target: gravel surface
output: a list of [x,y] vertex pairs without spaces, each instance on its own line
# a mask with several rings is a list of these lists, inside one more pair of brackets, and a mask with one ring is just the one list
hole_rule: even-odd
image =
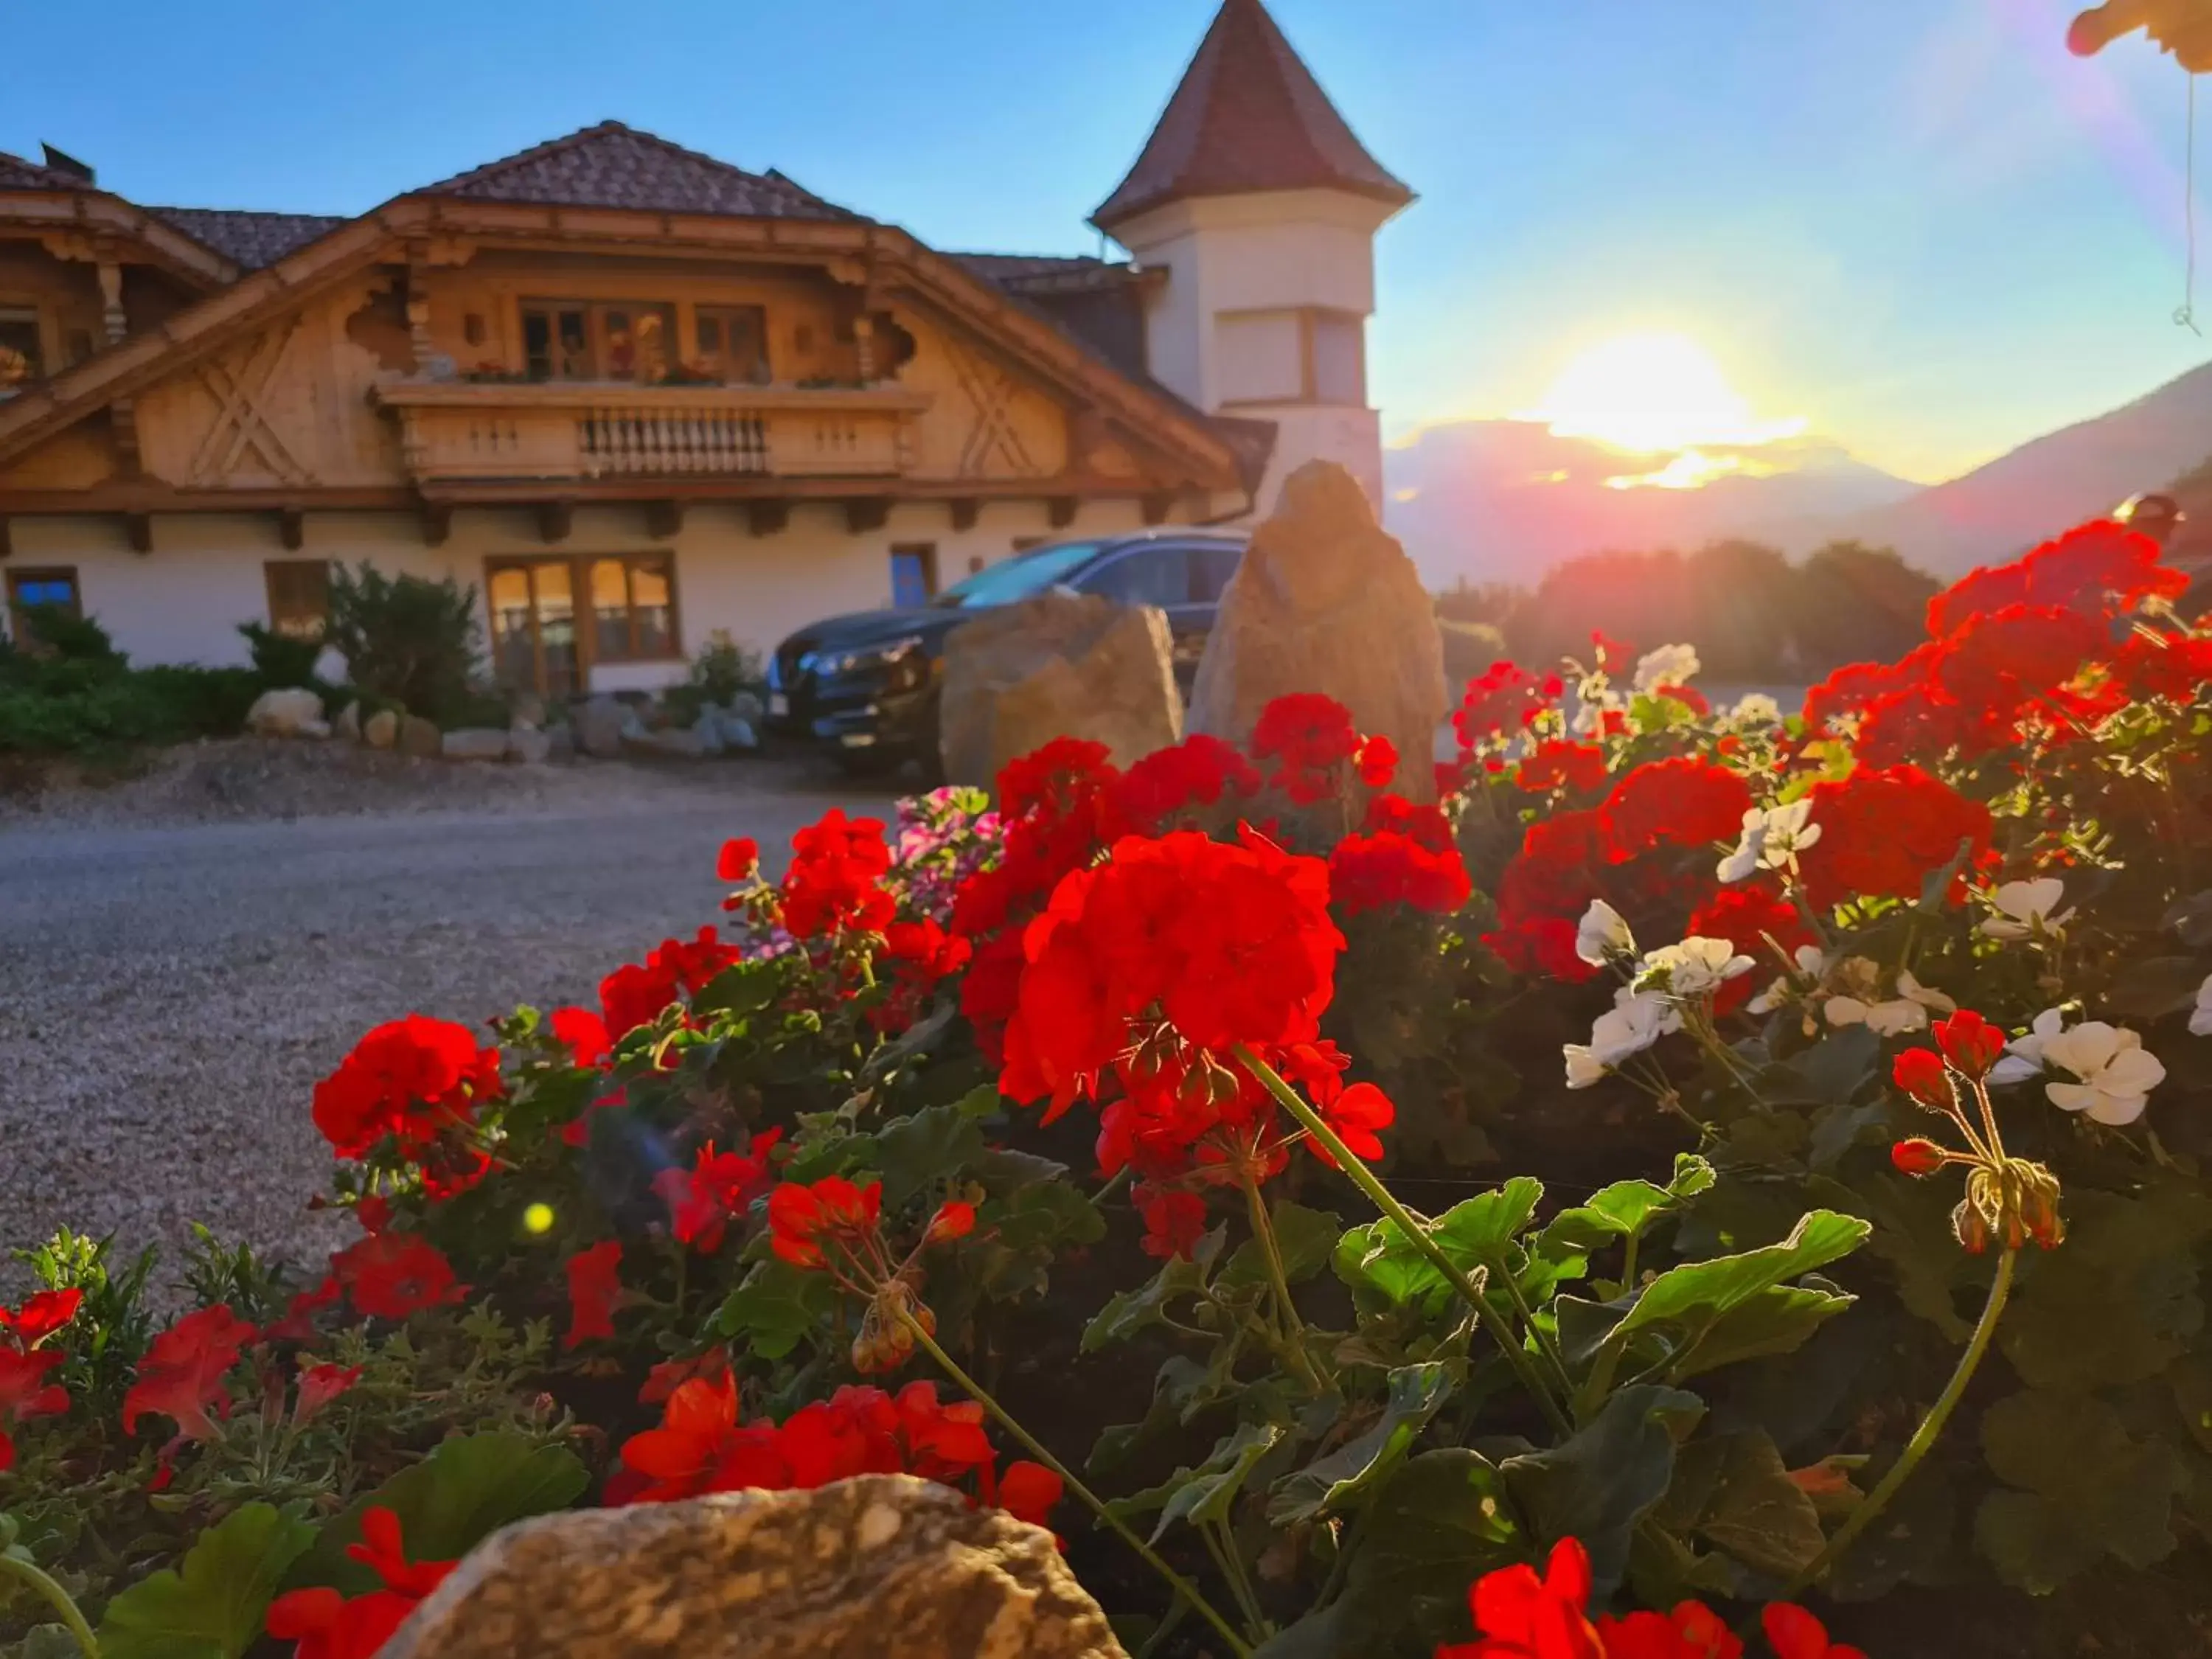
[[[364,769],[374,757],[328,745],[208,744],[112,791],[63,791],[0,820],[0,1190],[8,1195],[0,1247],[27,1244],[63,1225],[118,1235],[121,1246],[184,1240],[193,1219],[258,1248],[305,1259],[344,1237],[302,1206],[327,1177],[329,1157],[307,1115],[312,1086],[371,1024],[414,1011],[474,1024],[526,1000],[542,1006],[587,999],[601,975],[671,934],[718,917],[714,852],[726,836],[750,834],[772,850],[832,805],[884,811],[823,775],[780,763],[514,768],[426,762]],[[303,769],[328,767],[338,781],[324,793],[352,816],[270,817],[315,804],[295,786]]]

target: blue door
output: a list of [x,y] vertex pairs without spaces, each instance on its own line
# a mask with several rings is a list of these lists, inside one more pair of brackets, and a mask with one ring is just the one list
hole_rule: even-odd
[[931,567],[933,550],[916,548],[895,548],[890,551],[891,575],[891,604],[895,609],[917,609],[926,606],[932,597],[934,586]]

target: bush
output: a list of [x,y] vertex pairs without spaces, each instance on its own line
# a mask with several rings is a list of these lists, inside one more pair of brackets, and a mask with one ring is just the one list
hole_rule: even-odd
[[315,667],[326,645],[321,630],[308,637],[282,633],[257,621],[240,623],[237,630],[247,641],[252,670],[266,688],[321,688],[315,676]]
[[713,630],[691,663],[687,683],[670,689],[661,699],[678,724],[689,724],[710,702],[726,709],[741,692],[763,693],[765,687],[763,659],[757,649],[735,641],[726,630]]
[[349,681],[371,697],[388,701],[444,726],[459,725],[471,708],[472,687],[481,663],[481,640],[473,586],[464,587],[449,577],[435,581],[405,574],[392,578],[364,562],[355,573],[332,566],[328,642],[346,659]]
[[[335,1158],[325,1204],[354,1209],[364,1236],[291,1285],[242,1254],[196,1253],[185,1314],[163,1332],[79,1240],[33,1261],[57,1296],[5,1321],[15,1542],[153,1652],[222,1614],[251,1639],[275,1586],[368,1589],[343,1564],[367,1506],[390,1508],[419,1559],[447,1559],[523,1507],[639,1502],[905,1468],[1059,1528],[1085,1582],[1153,1650],[1419,1659],[1469,1639],[1469,1585],[1503,1574],[1475,1602],[1503,1651],[1737,1652],[1725,1628],[1765,1621],[1779,1654],[1829,1654],[1801,1595],[1875,1655],[2190,1651],[2204,1583],[2212,1347],[2203,1310],[2212,1241],[2212,892],[2194,865],[2212,817],[2212,633],[2174,628],[2161,605],[2181,585],[2146,540],[2099,525],[1943,593],[1932,649],[1838,672],[1789,720],[1589,673],[1578,688],[1504,664],[1470,688],[1441,803],[1392,793],[1393,758],[1324,696],[1271,704],[1246,751],[1201,737],[1120,770],[1099,745],[1062,741],[1006,769],[996,814],[958,791],[908,804],[896,829],[834,811],[801,833],[776,884],[749,842],[723,848],[724,920],[610,973],[592,1006],[518,1012],[493,1034],[415,1015],[368,1032],[307,1106]],[[1673,1609],[1589,1629],[1583,1607]],[[1071,1473],[1111,1499],[1097,1525]],[[282,1556],[248,1583],[220,1563]]]
[[1442,644],[1446,679],[1449,685],[1459,686],[1480,675],[1493,663],[1507,656],[1506,640],[1496,627],[1487,624],[1455,621],[1439,615],[1437,623]]

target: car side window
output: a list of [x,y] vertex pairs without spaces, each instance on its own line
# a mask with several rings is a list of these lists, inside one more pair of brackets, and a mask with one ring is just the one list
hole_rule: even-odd
[[1191,603],[1192,574],[1189,550],[1182,547],[1145,547],[1119,555],[1076,580],[1075,585],[1080,591],[1103,595],[1126,605],[1171,608]]
[[1203,604],[1218,603],[1242,559],[1242,550],[1233,545],[1207,544],[1192,550],[1192,601]]

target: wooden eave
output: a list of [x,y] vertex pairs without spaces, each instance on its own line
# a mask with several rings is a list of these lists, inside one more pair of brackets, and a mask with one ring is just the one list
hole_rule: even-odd
[[415,195],[399,198],[203,299],[162,323],[133,336],[0,405],[0,463],[10,459],[108,405],[209,356],[317,295],[413,245],[463,242],[521,250],[591,245],[660,257],[740,258],[856,266],[854,278],[881,292],[902,290],[973,327],[1081,406],[1093,409],[1146,447],[1175,457],[1207,487],[1238,488],[1235,452],[1189,410],[1133,381],[989,283],[896,228],[860,221],[730,217],[632,210],[497,202]]
[[150,214],[107,193],[87,190],[66,191],[0,191],[0,234],[23,230],[43,236],[82,236],[96,243],[102,240],[128,241],[143,257],[138,262],[157,265],[198,289],[219,289],[236,283],[241,272],[238,264]]

